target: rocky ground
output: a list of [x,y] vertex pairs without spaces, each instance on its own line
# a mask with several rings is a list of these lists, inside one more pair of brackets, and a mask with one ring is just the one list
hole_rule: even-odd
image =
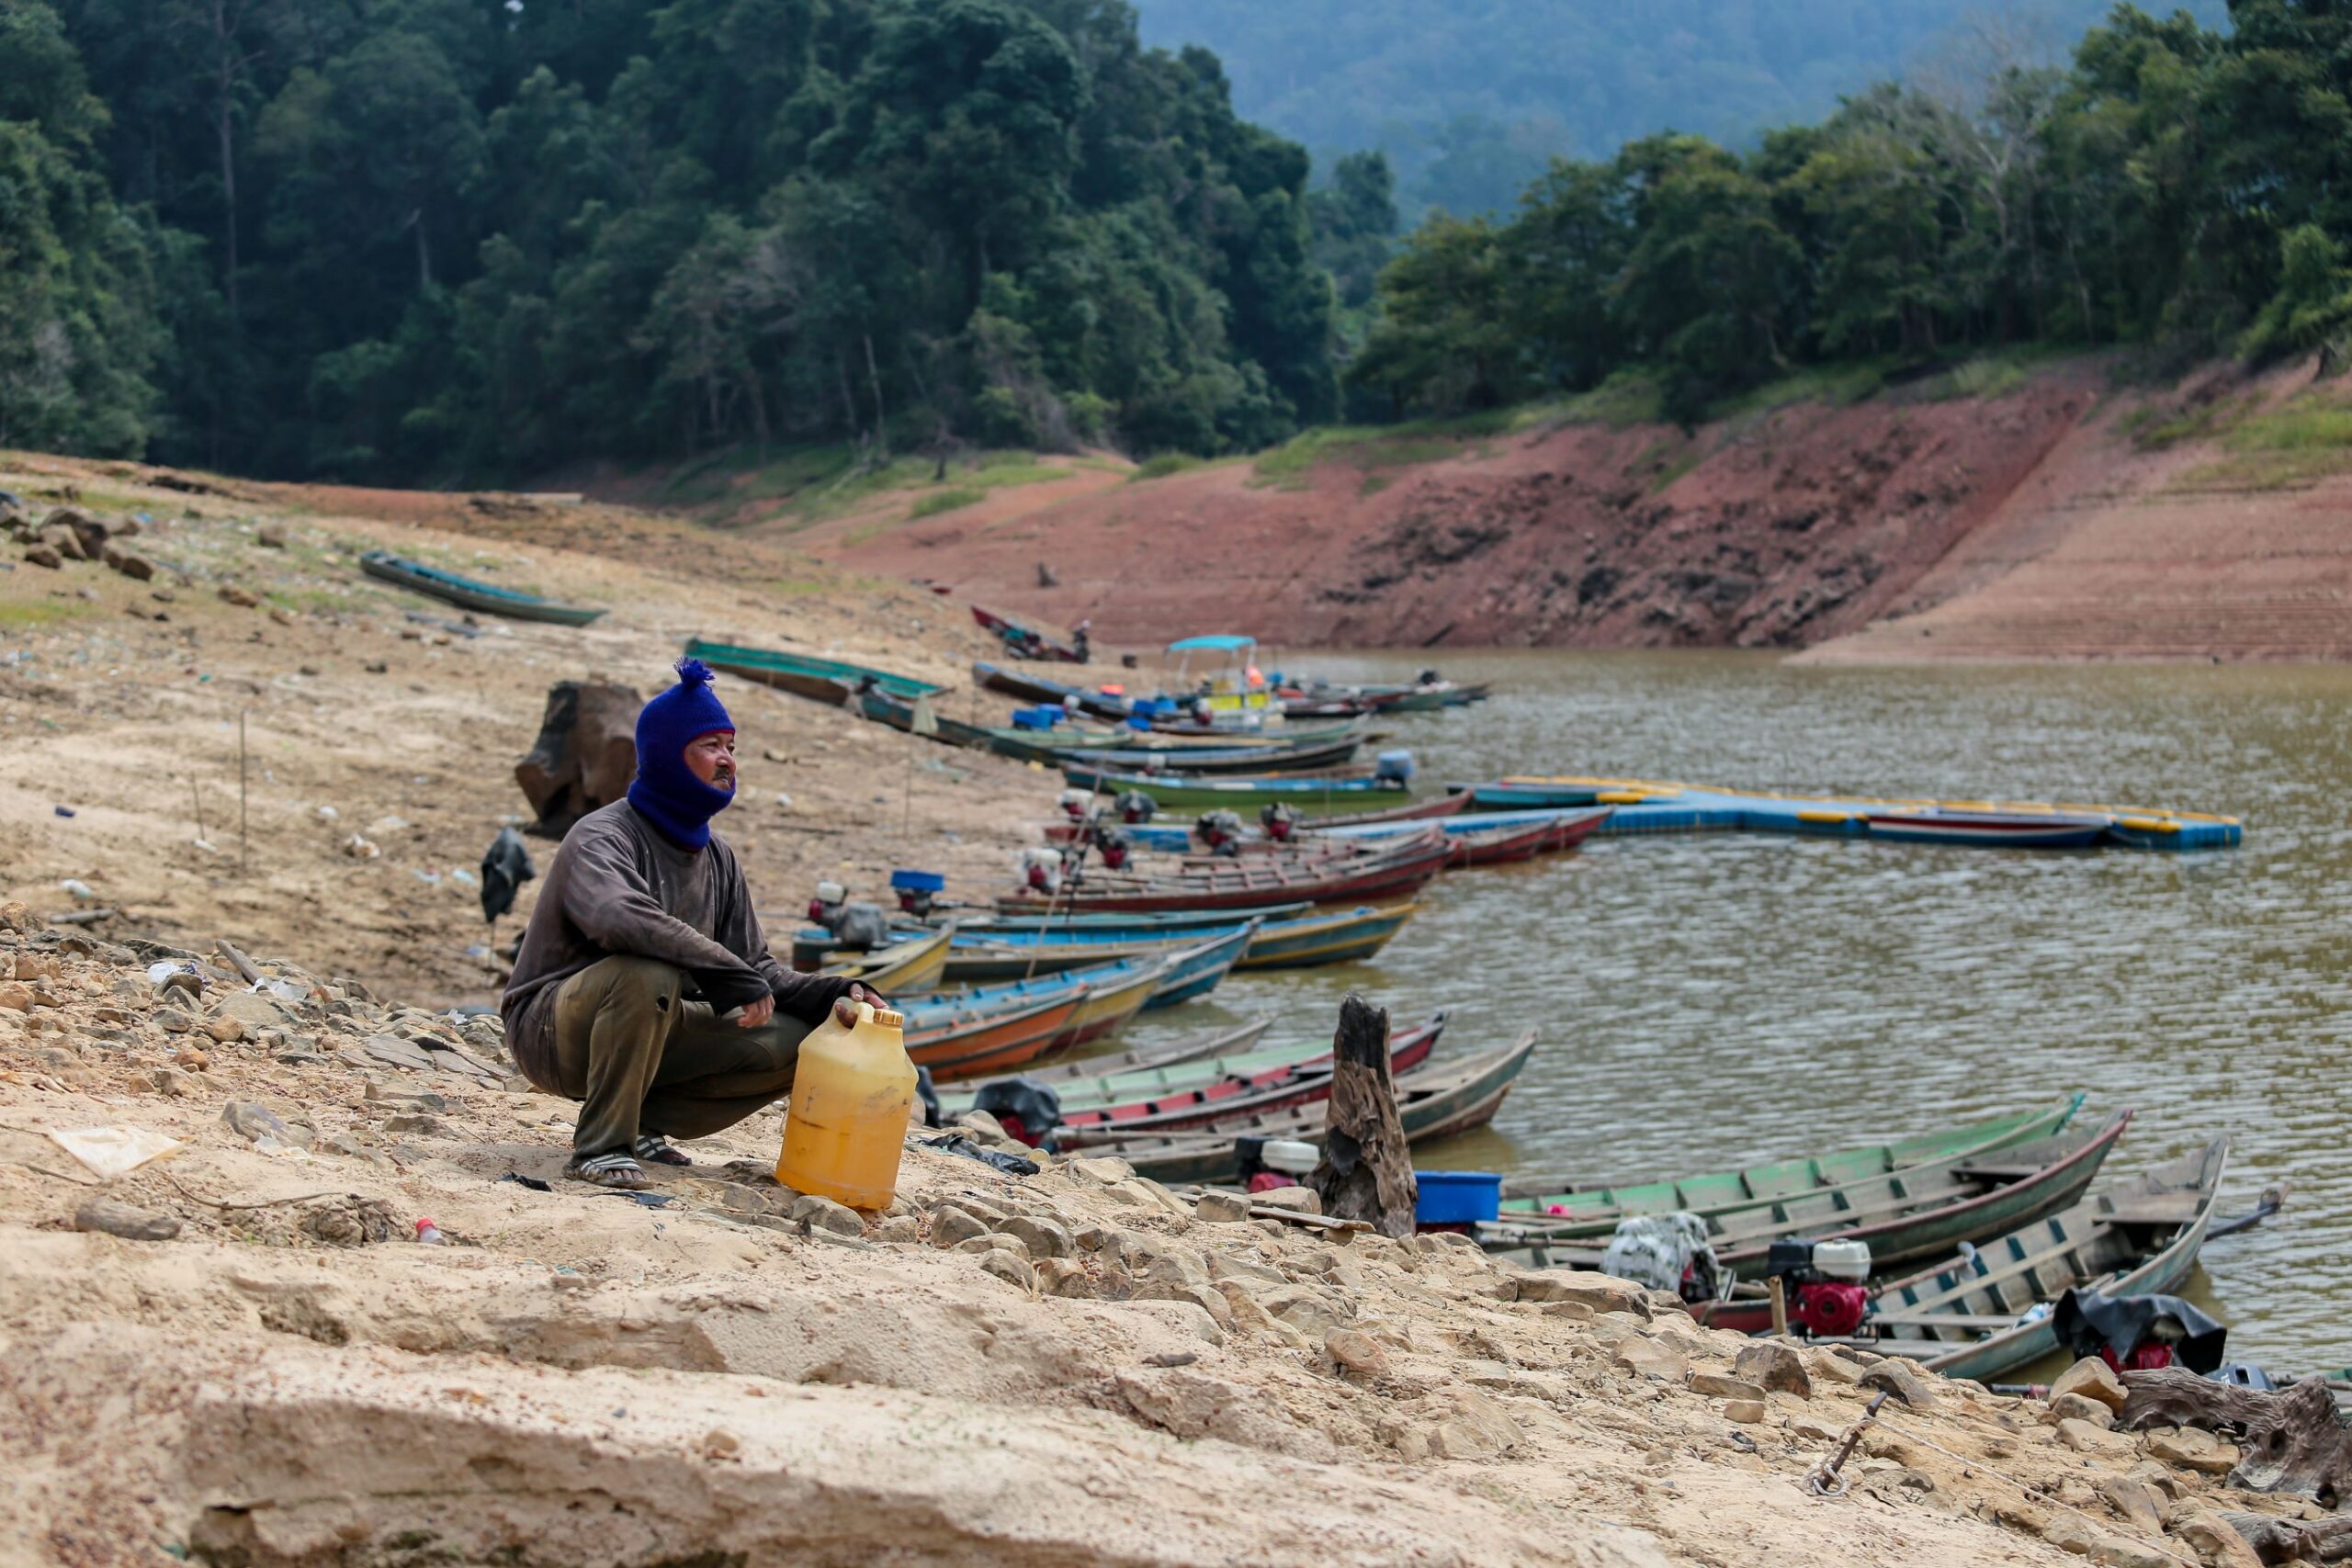
[[[694,1145],[695,1168],[658,1171],[657,1208],[560,1178],[567,1108],[513,1079],[495,1023],[400,1006],[261,953],[262,993],[220,953],[57,931],[14,904],[0,919],[0,1428],[11,1433],[11,1485],[0,1493],[0,1560],[96,1565],[188,1558],[232,1563],[913,1562],[1745,1564],[1770,1559],[1865,1564],[2251,1562],[2222,1512],[2302,1516],[2301,1500],[2233,1493],[2218,1476],[2236,1456],[2200,1434],[2110,1432],[2107,1378],[2047,1405],[1912,1372],[1908,1364],[1764,1346],[1696,1326],[1667,1299],[1593,1275],[1524,1272],[1441,1236],[1401,1243],[1166,1190],[1113,1160],[1052,1159],[1030,1178],[916,1146],[890,1213],[864,1216],[777,1188],[768,1172],[782,1130],[774,1112]],[[51,1135],[102,1128],[161,1134],[166,1155],[107,1180]],[[1826,1500],[1803,1483],[1883,1388],[1893,1394]]]

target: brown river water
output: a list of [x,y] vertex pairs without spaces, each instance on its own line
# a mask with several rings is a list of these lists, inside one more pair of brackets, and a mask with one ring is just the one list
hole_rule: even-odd
[[1406,1018],[1453,1009],[1440,1059],[1539,1030],[1542,1044],[1491,1130],[1416,1152],[1423,1167],[1626,1178],[1688,1173],[1883,1140],[2087,1090],[2086,1116],[2126,1105],[2137,1114],[2101,1178],[2117,1180],[2226,1133],[2234,1140],[2222,1213],[2248,1209],[2266,1184],[2290,1183],[2287,1210],[2265,1227],[2210,1244],[2191,1293],[2232,1327],[2232,1355],[2296,1374],[2352,1365],[2352,668],[2274,666],[1810,669],[1744,654],[1451,654],[1297,658],[1290,662],[1339,680],[1397,680],[1433,661],[1454,680],[1494,680],[1499,694],[1481,707],[1393,719],[1389,745],[1413,749],[1425,789],[1514,772],[1629,776],[1772,791],[2120,803],[2229,813],[2247,823],[2242,848],[2200,853],[2001,852],[1736,834],[1607,839],[1533,864],[1450,873],[1430,888],[1424,910],[1372,964],[1231,978],[1207,1000],[1153,1016],[1126,1043],[1193,1032],[1220,1019],[1278,1012],[1275,1038],[1318,1032],[1351,987]]

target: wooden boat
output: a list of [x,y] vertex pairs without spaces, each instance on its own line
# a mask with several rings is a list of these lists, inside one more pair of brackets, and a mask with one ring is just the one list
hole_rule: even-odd
[[914,997],[938,988],[950,955],[952,928],[936,931],[912,936],[886,947],[861,953],[838,951],[819,955],[822,973],[859,981],[888,998]]
[[974,604],[969,608],[977,624],[999,637],[1017,657],[1080,664],[1088,662],[1088,655],[1077,647]]
[[1873,807],[1865,812],[1870,838],[1905,842],[1976,847],[2060,850],[2090,848],[2105,838],[2115,818],[2104,813],[1975,810],[1939,806],[1913,807]]
[[604,608],[571,605],[472,579],[377,549],[360,556],[360,567],[366,574],[451,604],[513,619],[578,626],[589,624],[607,613]]
[[1035,704],[1063,705],[1066,698],[1074,697],[1080,711],[1116,722],[1123,721],[1133,709],[1132,700],[1123,694],[1107,694],[1012,671],[982,660],[972,665],[974,679],[979,686]]
[[1448,683],[1442,694],[1442,705],[1448,708],[1467,706],[1487,700],[1491,694],[1491,682],[1480,682],[1466,683]]
[[1362,735],[1351,735],[1340,739],[1225,747],[1127,747],[1103,751],[1078,749],[1062,753],[1059,760],[1067,773],[1069,768],[1108,772],[1141,767],[1148,775],[1181,781],[1201,775],[1297,773],[1317,772],[1348,762],[1364,744]]
[[1034,1061],[1065,1035],[1072,1015],[1086,998],[1083,987],[1019,1006],[951,1013],[921,1031],[909,1030],[904,1038],[909,1055],[916,1066],[929,1068],[935,1081],[1013,1070]]
[[[1241,918],[1218,911],[1168,911],[1143,913],[1082,913],[1065,910],[1049,915],[993,914],[980,915],[959,910],[953,915],[959,935],[984,942],[1000,940],[1012,933],[1064,933],[1089,931],[1145,933],[1170,933],[1189,928],[1230,927],[1241,923]],[[1255,913],[1270,920],[1306,915],[1314,907],[1304,901],[1290,905],[1272,907]]]
[[1595,805],[1602,787],[1598,784],[1549,784],[1537,781],[1510,782],[1450,787],[1465,801],[1471,810],[1479,812],[1581,807]]
[[[1091,1072],[1103,1058],[1023,1072],[1021,1081],[1054,1089],[1064,1108],[1102,1107],[1175,1095],[1229,1079],[1259,1081],[1270,1075],[1328,1067],[1332,1049],[1328,1042],[1304,1041],[1099,1073]],[[1397,1035],[1391,1053],[1399,1055],[1411,1046],[1417,1066],[1437,1042],[1446,1016],[1442,1010],[1429,1021]],[[974,1103],[978,1087],[959,1094],[941,1096],[943,1113]]]
[[[1112,1105],[1065,1105],[1061,1123],[1051,1135],[1057,1150],[1079,1150],[1118,1140],[1175,1134],[1240,1116],[1277,1112],[1321,1104],[1330,1097],[1333,1076],[1328,1052],[1319,1063],[1271,1067],[1253,1077],[1222,1079]],[[1401,1085],[1427,1061],[1435,1045],[1436,1032],[1414,1032],[1391,1042],[1392,1071]]]
[[[1442,1067],[1428,1067],[1396,1087],[1399,1115],[1408,1145],[1431,1142],[1487,1124],[1496,1115],[1536,1045],[1532,1031],[1512,1044]],[[1234,1142],[1242,1137],[1287,1139],[1321,1145],[1325,1120],[1319,1106],[1219,1121],[1204,1131],[1161,1138],[1132,1138],[1107,1144],[1096,1151],[1126,1159],[1138,1174],[1167,1183],[1230,1182],[1238,1171]]]
[[1414,900],[1380,905],[1363,905],[1354,908],[1265,922],[1235,967],[1250,970],[1312,967],[1339,963],[1369,961],[1422,906]]
[[1689,1212],[1703,1217],[1761,1201],[1804,1202],[1809,1194],[1841,1190],[1855,1182],[1984,1155],[2058,1134],[2072,1122],[2086,1097],[2079,1091],[2047,1106],[2009,1112],[1902,1140],[1674,1179],[1573,1185],[1540,1177],[1506,1182],[1502,1218],[1543,1224],[1552,1239],[1609,1238],[1620,1220],[1634,1215]]
[[1043,908],[1050,902],[1090,912],[1200,909],[1260,910],[1269,905],[1304,901],[1316,904],[1368,901],[1384,896],[1411,894],[1441,871],[1450,852],[1442,835],[1433,833],[1425,840],[1416,840],[1385,853],[1329,863],[1297,872],[1280,865],[1251,866],[1204,875],[1153,882],[1137,879],[1104,879],[1061,894],[1057,901],[1029,888],[997,899],[999,909],[1017,913]]
[[688,640],[684,651],[713,668],[834,706],[843,705],[848,692],[868,682],[883,694],[908,701],[937,695],[948,689],[942,685],[853,663],[799,654],[718,643],[698,637]]
[[1114,796],[1131,790],[1146,795],[1163,808],[1232,809],[1253,812],[1263,804],[1283,803],[1304,812],[1360,810],[1386,804],[1401,804],[1408,795],[1408,784],[1368,773],[1328,774],[1307,777],[1261,774],[1199,779],[1065,765],[1062,772],[1070,787]]
[[[1074,972],[1074,977],[1082,978],[1087,995],[1070,1019],[1067,1030],[1051,1043],[1056,1051],[1080,1046],[1115,1032],[1142,1010],[1159,987],[1172,959],[1126,961],[1123,964]],[[1121,976],[1114,971],[1131,968],[1132,976]]]
[[1850,1342],[1883,1353],[1911,1357],[1934,1371],[1986,1382],[2059,1349],[2054,1325],[2041,1308],[2070,1289],[2122,1297],[2177,1293],[2196,1266],[2227,1164],[2229,1140],[2223,1136],[2194,1153],[2158,1166],[2117,1189],[1977,1247],[1969,1258],[1884,1285],[1873,1293],[1863,1337]]
[[[1452,848],[1451,868],[1528,859],[1574,847],[1599,829],[1613,814],[1613,806],[1583,809],[1465,815],[1440,820]],[[1407,821],[1331,829],[1317,823],[1300,832],[1301,840],[1374,844],[1420,827],[1419,822]]]
[[1154,1010],[1188,1001],[1211,993],[1231,972],[1261,924],[1254,919],[1238,931],[1216,936],[1170,954],[1159,983],[1144,1003],[1144,1010]]
[[[1873,1270],[1949,1255],[1955,1247],[2026,1224],[2075,1202],[2087,1189],[2131,1119],[2123,1110],[2095,1127],[2072,1128],[2050,1136],[1811,1190],[1785,1199],[1764,1199],[1709,1211],[1702,1217],[1719,1262],[1741,1278],[1761,1278],[1770,1243],[1792,1236],[1864,1241],[1870,1246]],[[1599,1264],[1589,1242],[1583,1258],[1558,1258],[1544,1244],[1530,1249],[1535,1267],[1558,1262]],[[1481,1227],[1481,1243],[1498,1239]]]
[[[1115,1055],[1090,1056],[1024,1068],[1018,1074],[1022,1078],[1056,1087],[1057,1091],[1122,1074],[1185,1068],[1212,1059],[1249,1053],[1271,1025],[1272,1018],[1261,1018],[1233,1028],[1180,1041],[1134,1048]],[[968,1110],[979,1085],[966,1090],[941,1096],[943,1110],[954,1103]]]

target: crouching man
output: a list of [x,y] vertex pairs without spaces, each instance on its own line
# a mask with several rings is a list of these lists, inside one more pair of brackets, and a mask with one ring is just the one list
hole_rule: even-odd
[[571,829],[556,854],[527,928],[502,1006],[510,1049],[534,1085],[581,1102],[567,1175],[606,1187],[635,1190],[649,1185],[641,1162],[691,1164],[668,1140],[705,1136],[739,1122],[789,1092],[801,1041],[834,1004],[882,999],[849,980],[788,973],[770,954],[738,859],[707,825],[734,798],[735,728],[697,660],[679,663],[680,682],[646,705],[636,722],[637,773],[625,799],[589,813]]

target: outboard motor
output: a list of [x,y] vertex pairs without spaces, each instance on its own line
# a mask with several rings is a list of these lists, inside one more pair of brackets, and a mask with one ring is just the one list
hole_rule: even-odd
[[919,919],[927,919],[933,912],[934,897],[944,889],[944,878],[941,874],[910,869],[897,869],[891,874],[890,885],[896,891],[901,911]]
[[1868,1309],[1869,1292],[1864,1283],[1871,1269],[1870,1248],[1863,1241],[1815,1241],[1802,1237],[1771,1241],[1767,1255],[1766,1276],[1782,1280],[1789,1322],[1820,1337],[1849,1337],[1861,1327]]
[[1099,848],[1103,867],[1111,871],[1119,871],[1125,867],[1134,845],[1133,837],[1121,828],[1107,826],[1096,829],[1092,840]]
[[1376,757],[1374,774],[1377,781],[1386,787],[1403,788],[1408,785],[1416,772],[1415,759],[1409,749],[1380,752]]
[[1120,820],[1129,825],[1141,825],[1148,822],[1157,814],[1158,803],[1152,796],[1140,791],[1130,790],[1120,795],[1115,803]]
[[1204,813],[1196,822],[1194,831],[1212,854],[1222,856],[1238,856],[1243,826],[1238,814],[1228,809]]
[[1094,797],[1091,792],[1078,789],[1064,789],[1057,796],[1058,805],[1069,819],[1075,822],[1081,822],[1087,818],[1091,803]]
[[1025,849],[1022,853],[1019,864],[1024,885],[1029,888],[1051,897],[1058,894],[1062,886],[1064,856],[1059,850],[1048,847]]
[[1277,800],[1261,806],[1259,815],[1261,826],[1268,840],[1278,843],[1290,841],[1299,815],[1295,807]]
[[1416,684],[1423,687],[1440,684],[1442,679],[1439,671],[1434,668],[1424,668],[1416,678]]
[[830,880],[820,880],[807,908],[807,917],[810,922],[830,931],[833,930],[841,908],[846,897],[846,889],[840,882]]

